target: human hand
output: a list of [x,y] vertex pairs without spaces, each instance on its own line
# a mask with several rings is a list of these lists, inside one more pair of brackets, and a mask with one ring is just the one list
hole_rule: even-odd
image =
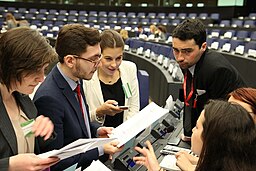
[[195,156],[190,154],[186,151],[180,151],[176,153],[175,156],[177,158],[181,155],[185,155],[187,159],[192,163],[190,164],[197,165],[199,158]]
[[121,112],[125,110],[126,109],[122,109],[117,106],[118,103],[114,100],[107,100],[106,102],[96,109],[96,114],[99,116],[107,115],[111,116],[115,116],[116,114]]
[[108,138],[108,134],[111,134],[113,129],[115,128],[112,127],[101,127],[97,129],[97,135],[101,138]]
[[120,143],[116,140],[112,141],[111,142],[106,144],[103,146],[104,150],[104,153],[112,155],[123,150],[123,147],[118,148],[117,145]]
[[175,156],[177,160],[176,159],[176,164],[181,170],[190,171],[194,171],[196,167],[196,165],[192,164],[193,163],[189,160],[193,158],[192,157],[188,155],[191,155],[185,152],[178,152]]
[[141,148],[139,147],[135,147],[135,150],[142,154],[144,156],[134,157],[133,159],[136,163],[137,164],[143,165],[150,171],[156,171],[160,170],[160,167],[154,152],[154,150],[150,142],[148,141],[146,141],[146,146],[147,144],[148,149],[145,147]]
[[32,153],[23,153],[25,154],[20,154],[10,157],[9,162],[9,171],[25,171],[23,170],[30,171],[41,171],[57,163],[60,159],[56,157],[46,158],[43,159]]
[[45,116],[42,115],[38,116],[35,120],[35,122],[32,128],[32,132],[34,132],[35,136],[39,136],[44,137],[44,140],[47,140],[51,136],[54,129],[54,126],[50,119],[47,117],[43,117]]

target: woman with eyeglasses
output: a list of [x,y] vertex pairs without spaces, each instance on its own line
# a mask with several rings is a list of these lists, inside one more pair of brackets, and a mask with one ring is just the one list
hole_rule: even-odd
[[101,33],[101,40],[100,45],[102,54],[102,58],[100,62],[99,66],[97,70],[90,81],[84,81],[84,90],[87,102],[89,106],[90,114],[91,118],[96,121],[105,126],[116,127],[121,124],[125,121],[130,118],[139,111],[139,91],[137,75],[137,69],[135,64],[129,61],[123,61],[123,57],[124,43],[122,38],[119,33],[113,30],[106,30]]

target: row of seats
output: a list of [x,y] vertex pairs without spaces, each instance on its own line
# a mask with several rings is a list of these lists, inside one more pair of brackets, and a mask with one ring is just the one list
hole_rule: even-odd
[[128,39],[125,43],[125,50],[142,56],[146,58],[151,59],[152,62],[156,62],[159,66],[160,65],[169,72],[174,81],[182,82],[183,80],[183,76],[182,72],[179,67],[179,66],[175,60],[172,49],[173,48],[169,45],[160,44],[153,42],[151,42],[140,40],[136,38],[130,38],[132,39]]
[[220,27],[240,27],[251,28],[255,28],[256,26],[256,20],[249,19],[245,20],[237,19],[234,19],[230,20],[221,20],[219,24]]
[[209,47],[209,48],[222,51],[224,52],[228,52],[232,54],[243,55],[241,56],[250,57],[255,57],[256,59],[256,41],[251,41],[247,42],[243,40],[226,39],[214,38],[209,38],[208,36],[207,41],[207,43]]
[[210,38],[214,38],[229,39],[238,39],[246,41],[252,41],[250,40],[256,41],[256,31],[240,30],[225,30],[225,31],[220,29],[216,29],[210,30],[208,28],[207,33],[208,34]]
[[50,10],[44,9],[40,9],[32,8],[28,9],[24,8],[20,8],[10,7],[6,8],[4,7],[0,7],[0,14],[5,14],[3,13],[10,12],[16,14],[35,14],[54,15],[75,16],[85,16],[102,17],[123,18],[142,18],[155,19],[153,18],[163,19],[167,18],[172,19],[178,18],[182,19],[189,18],[195,18],[197,17],[201,19],[205,19],[209,18],[215,20],[219,20],[220,18],[220,14],[218,13],[211,13],[213,14],[203,13],[198,14],[194,13],[160,13],[148,12],[150,13],[141,12],[137,13],[133,12],[116,12],[112,11],[110,12],[102,11],[96,12],[98,11],[87,11],[69,10],[64,10],[48,9]]

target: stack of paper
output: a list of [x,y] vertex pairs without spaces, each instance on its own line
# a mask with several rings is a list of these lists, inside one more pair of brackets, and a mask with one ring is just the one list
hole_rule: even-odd
[[114,138],[95,138],[91,139],[79,139],[73,142],[58,150],[54,150],[44,153],[38,155],[39,157],[44,158],[53,157],[55,156],[60,158],[60,160],[62,160],[81,153],[85,153],[87,151],[97,147],[102,146],[107,143],[111,142],[112,141],[116,139]]

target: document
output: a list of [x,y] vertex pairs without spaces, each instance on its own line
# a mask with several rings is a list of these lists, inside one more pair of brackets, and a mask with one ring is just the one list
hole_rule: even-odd
[[175,155],[166,155],[163,159],[160,164],[160,167],[166,170],[171,171],[180,171],[180,169],[176,164],[176,160]]
[[54,150],[44,153],[37,155],[42,158],[46,158],[55,156],[60,158],[60,160],[62,160],[70,157],[81,153],[85,153],[87,151],[97,147],[102,146],[105,144],[110,142],[116,139],[117,138],[94,138],[90,139],[79,139],[73,142],[58,150]]
[[97,160],[98,161],[93,161],[90,166],[83,170],[84,171],[112,171],[104,165],[101,161]]
[[169,110],[167,109],[165,109],[152,102],[138,113],[134,115],[134,116],[117,127],[113,130],[111,134],[109,134],[109,137],[114,138],[116,138],[119,142],[120,143],[116,146],[120,147],[123,145],[142,131],[156,121],[169,112]]

